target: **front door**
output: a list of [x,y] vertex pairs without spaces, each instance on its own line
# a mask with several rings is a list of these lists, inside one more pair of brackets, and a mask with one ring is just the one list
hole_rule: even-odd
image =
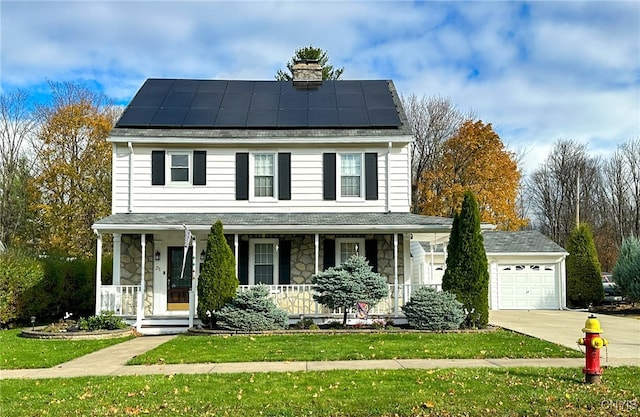
[[[167,289],[167,311],[184,310],[188,310],[189,306],[189,291],[192,286],[192,246],[188,250],[186,260],[183,256],[184,252],[184,247],[168,247],[168,266]],[[183,258],[185,263],[183,272]]]

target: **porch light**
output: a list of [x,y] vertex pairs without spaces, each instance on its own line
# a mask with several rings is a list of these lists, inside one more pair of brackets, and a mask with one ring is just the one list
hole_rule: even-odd
[[202,250],[201,254],[200,252],[200,261],[204,261],[205,257],[205,250]]
[[159,251],[160,250],[156,250],[154,257],[156,261],[159,261],[161,257],[161,255]]

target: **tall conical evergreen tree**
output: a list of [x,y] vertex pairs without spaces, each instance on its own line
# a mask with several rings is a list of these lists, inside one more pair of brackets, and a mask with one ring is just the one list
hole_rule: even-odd
[[453,224],[447,249],[446,270],[443,279],[442,290],[454,293],[459,301],[463,304],[467,314],[466,325],[470,327],[483,328],[488,325],[488,291],[489,279],[488,264],[480,228],[479,209],[474,196],[470,191],[466,191],[460,212],[454,215]]
[[212,227],[208,236],[205,258],[199,278],[198,283],[198,316],[205,325],[211,324],[213,313],[221,308],[235,297],[239,281],[235,272],[235,257],[224,236],[222,222],[218,219]]
[[601,274],[601,269],[596,250],[591,229],[587,223],[580,223],[577,228],[573,230],[568,239],[566,248],[569,254],[566,260],[567,286],[567,301],[571,306],[578,307],[588,307],[590,304],[602,302],[604,297]]

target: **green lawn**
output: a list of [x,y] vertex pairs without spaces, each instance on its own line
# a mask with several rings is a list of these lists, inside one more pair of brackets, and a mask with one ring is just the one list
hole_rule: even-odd
[[104,348],[131,339],[131,337],[115,339],[93,340],[48,340],[24,338],[20,336],[21,329],[0,330],[0,369],[41,368],[51,367]]
[[129,364],[211,363],[267,361],[327,361],[334,360],[446,358],[455,359],[484,358],[532,358],[555,357],[583,357],[578,351],[537,339],[504,330],[498,330],[493,332],[463,333],[404,333],[320,334],[244,336],[180,336],[154,349],[131,360]]
[[610,416],[637,415],[639,411],[640,385],[637,368],[606,368],[601,385],[585,385],[580,368],[487,368],[467,369],[348,371],[278,373],[100,377],[38,380],[0,380],[0,410],[3,416],[123,416],[142,415],[165,416],[359,416],[548,416]]

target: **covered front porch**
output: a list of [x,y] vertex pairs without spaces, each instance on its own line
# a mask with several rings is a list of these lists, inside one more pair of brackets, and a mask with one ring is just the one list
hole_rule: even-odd
[[373,214],[362,213],[350,215],[311,214],[301,215],[150,215],[128,214],[110,216],[93,225],[98,236],[97,251],[101,260],[103,234],[111,234],[113,241],[113,281],[102,283],[102,266],[98,260],[96,279],[96,313],[107,309],[126,318],[140,330],[145,326],[176,324],[186,327],[199,323],[196,315],[198,276],[205,257],[206,241],[212,223],[221,218],[227,241],[236,259],[236,273],[241,284],[238,291],[243,291],[255,285],[267,285],[276,304],[288,313],[292,323],[303,317],[319,320],[342,317],[342,311],[330,311],[313,300],[311,276],[331,266],[338,265],[354,254],[365,256],[375,271],[386,277],[389,287],[389,296],[371,309],[369,315],[377,317],[402,318],[401,308],[409,298],[412,291],[421,283],[412,281],[409,243],[412,233],[428,230],[441,233],[450,227],[450,220],[407,214]]

